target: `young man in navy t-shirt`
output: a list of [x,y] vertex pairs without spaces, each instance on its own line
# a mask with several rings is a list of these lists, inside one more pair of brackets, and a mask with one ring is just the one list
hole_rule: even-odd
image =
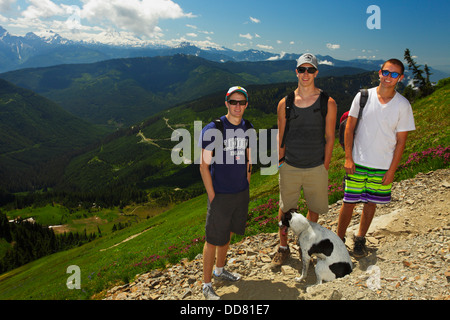
[[[202,149],[202,157],[200,165],[200,172],[208,197],[207,213],[205,229],[206,239],[203,254],[203,292],[206,299],[211,300],[216,300],[220,299],[211,286],[211,279],[213,273],[216,278],[233,281],[239,280],[240,276],[229,272],[224,269],[225,262],[230,240],[232,233],[244,234],[248,214],[249,190],[251,167],[247,126],[243,118],[244,112],[248,105],[248,93],[243,87],[231,87],[227,93],[225,103],[228,113],[220,118],[220,122],[223,126],[222,131],[216,121],[210,123],[203,128],[200,138],[199,145]],[[214,262],[216,266],[213,272]]]

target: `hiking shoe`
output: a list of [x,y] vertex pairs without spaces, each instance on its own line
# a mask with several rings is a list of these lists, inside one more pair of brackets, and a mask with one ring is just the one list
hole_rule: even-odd
[[354,247],[353,252],[354,256],[358,258],[366,256],[368,253],[368,251],[366,245],[365,246],[366,241],[365,237],[362,237],[354,236]]
[[240,280],[240,275],[236,274],[233,274],[224,269],[220,275],[216,275],[214,271],[213,273],[214,277],[219,280],[233,281],[237,281]]
[[211,286],[208,285],[203,288],[203,294],[206,300],[219,300],[221,299],[220,296],[217,295]]
[[287,259],[290,255],[290,251],[289,247],[286,249],[279,248],[272,261],[272,265],[275,266],[280,266],[284,264]]

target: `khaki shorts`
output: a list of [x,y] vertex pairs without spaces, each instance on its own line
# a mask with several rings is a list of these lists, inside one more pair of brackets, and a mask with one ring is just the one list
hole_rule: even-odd
[[303,192],[306,203],[309,210],[318,214],[322,214],[328,212],[328,172],[323,165],[312,168],[298,168],[288,165],[285,161],[279,170],[280,207],[283,212],[286,212],[291,209],[295,209],[298,207],[298,203],[301,193],[301,189],[303,186]]

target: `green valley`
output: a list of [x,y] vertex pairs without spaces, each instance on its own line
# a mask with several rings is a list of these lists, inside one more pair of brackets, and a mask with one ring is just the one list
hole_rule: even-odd
[[[142,216],[130,226],[115,232],[102,232],[103,236],[79,247],[42,258],[0,275],[0,299],[101,299],[103,292],[112,286],[133,281],[135,275],[176,262],[185,257],[191,259],[202,251],[206,208],[206,197],[200,184],[192,179],[199,173],[196,165],[170,166],[170,149],[175,143],[168,140],[173,128],[185,128],[192,131],[193,120],[208,121],[224,112],[223,93],[217,93],[165,110],[140,124],[118,132],[88,152],[73,158],[66,172],[62,184],[75,189],[91,185],[106,189],[127,184],[150,193],[151,201],[169,196],[170,203],[179,202],[174,207],[154,216]],[[411,133],[396,179],[404,179],[414,176],[419,170],[423,172],[449,166],[449,120],[450,82],[442,80],[433,94],[414,103],[413,108],[417,130]],[[256,169],[252,179],[250,212],[252,217],[255,211],[262,215],[261,205],[271,204],[270,210],[263,213],[267,223],[262,225],[255,218],[250,219],[247,234],[276,231],[275,217],[277,209],[275,203],[278,197],[278,175],[263,176]],[[254,124],[256,128],[271,128],[275,126],[275,110],[277,101],[296,85],[287,83],[267,86],[248,86],[251,107],[246,115]],[[373,85],[376,78],[370,73],[357,80],[331,77],[318,85],[335,97],[343,112],[363,82],[364,87]],[[336,140],[330,172],[330,204],[343,196],[337,187],[341,184],[343,175],[343,151]],[[103,208],[85,210],[85,218],[97,217],[110,223],[128,214],[139,212],[145,202],[111,210]],[[67,288],[67,268],[71,265],[79,266],[81,271],[81,290]],[[176,200],[176,189],[190,189],[186,198],[190,198],[198,192],[198,196],[186,201],[181,197]],[[63,212],[56,207],[54,214],[64,216]],[[162,193],[152,199],[151,191]],[[6,211],[8,216],[16,214],[12,211]],[[346,87],[343,91],[339,84]],[[175,172],[181,169],[182,174]]]

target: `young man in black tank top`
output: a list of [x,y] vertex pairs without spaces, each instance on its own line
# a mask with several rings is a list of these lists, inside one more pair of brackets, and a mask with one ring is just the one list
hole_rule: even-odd
[[[279,167],[280,206],[278,219],[280,220],[282,213],[297,208],[302,187],[308,210],[307,219],[317,223],[319,215],[328,211],[328,171],[335,139],[335,130],[337,107],[336,102],[330,97],[328,101],[326,116],[324,120],[320,108],[320,102],[321,90],[315,86],[314,80],[318,73],[318,64],[315,56],[308,53],[301,56],[297,61],[297,69],[298,87],[295,91],[295,98],[289,119],[289,129],[286,134],[285,145],[281,147],[286,124],[286,99],[284,98],[279,102],[277,111],[278,119],[279,145],[278,149],[280,162]],[[282,265],[289,255],[290,251],[288,246],[286,229],[282,228],[279,232],[280,238],[280,247],[272,261],[272,265]]]

